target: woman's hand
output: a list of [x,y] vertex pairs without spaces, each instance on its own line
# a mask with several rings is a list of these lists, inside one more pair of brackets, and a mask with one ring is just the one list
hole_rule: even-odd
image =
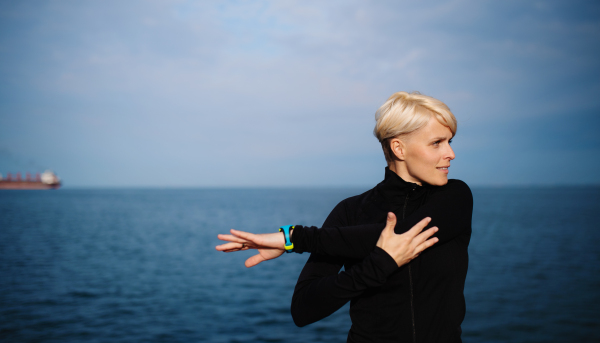
[[[255,255],[247,259],[245,263],[246,267],[252,267],[264,261],[276,258],[282,255],[285,250],[285,239],[283,233],[258,234],[254,234],[247,232],[231,229],[231,235],[218,234],[218,238],[221,240],[230,242],[215,247],[217,251],[232,252],[251,249],[258,249],[258,254]],[[290,234],[290,237],[293,233],[293,230]]]
[[433,227],[424,232],[420,233],[432,219],[428,217],[422,220],[414,226],[408,231],[402,234],[395,234],[394,229],[396,225],[396,216],[391,212],[388,213],[386,226],[382,232],[376,245],[388,253],[395,260],[399,267],[409,262],[420,254],[424,250],[435,244],[439,239],[435,237],[428,240],[434,233],[438,231],[438,227]]

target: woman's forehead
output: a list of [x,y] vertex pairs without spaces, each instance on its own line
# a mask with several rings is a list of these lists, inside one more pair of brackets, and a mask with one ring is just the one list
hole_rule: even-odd
[[446,126],[439,122],[436,118],[432,117],[426,126],[423,127],[415,132],[414,133],[414,138],[418,137],[427,139],[434,138],[442,138],[449,139],[453,136],[450,127]]

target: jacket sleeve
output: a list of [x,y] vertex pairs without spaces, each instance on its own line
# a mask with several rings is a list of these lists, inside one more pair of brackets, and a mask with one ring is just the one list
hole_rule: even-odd
[[[339,272],[344,262],[343,258],[315,253],[312,253],[300,275],[293,294],[291,309],[293,320],[297,326],[304,326],[317,321],[332,314],[353,298],[359,295],[368,288],[382,286],[388,278],[398,267],[393,258],[380,248],[371,247],[370,251],[363,260],[347,270]],[[343,226],[347,221],[344,215],[344,201],[334,208],[323,226]]]
[[320,229],[316,227],[295,226],[292,238],[294,245],[294,252],[301,253],[305,252],[322,254],[334,257],[348,258],[353,259],[363,259],[371,253],[377,242],[381,233],[385,226],[384,222],[376,224],[368,224],[353,226],[342,227],[338,226],[332,227],[324,227]]
[[[437,225],[439,231],[433,236],[439,238],[440,244],[450,240],[471,228],[471,222],[473,202],[471,191],[465,183],[459,180],[452,180],[446,185],[438,188],[430,197],[427,202],[403,221],[397,223],[395,233],[403,233],[407,231],[425,217],[429,217],[433,219],[424,230]],[[363,259],[372,252],[383,229],[386,224],[368,224],[348,227],[335,226],[322,228],[297,226],[294,230],[293,239],[296,253],[308,252],[322,254],[334,257],[358,259]]]

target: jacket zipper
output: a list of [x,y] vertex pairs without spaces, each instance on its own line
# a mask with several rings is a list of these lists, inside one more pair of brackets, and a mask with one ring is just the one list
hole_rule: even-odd
[[[414,296],[413,291],[413,284],[411,268],[411,264],[409,262],[408,267],[409,277],[410,295],[411,317],[412,321],[413,337],[413,343],[416,343],[416,327],[415,323],[414,306],[413,300]],[[406,197],[405,202],[403,209],[402,218],[404,220],[410,192],[408,192]],[[417,187],[415,186],[414,185],[411,191],[413,191]]]

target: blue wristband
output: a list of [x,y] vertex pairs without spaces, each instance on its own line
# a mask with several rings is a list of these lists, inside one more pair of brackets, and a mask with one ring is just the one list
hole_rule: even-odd
[[286,253],[290,253],[293,252],[294,246],[290,239],[290,230],[295,228],[294,227],[293,225],[286,225],[288,226],[284,226],[280,227],[279,231],[284,233],[285,241],[285,249]]

